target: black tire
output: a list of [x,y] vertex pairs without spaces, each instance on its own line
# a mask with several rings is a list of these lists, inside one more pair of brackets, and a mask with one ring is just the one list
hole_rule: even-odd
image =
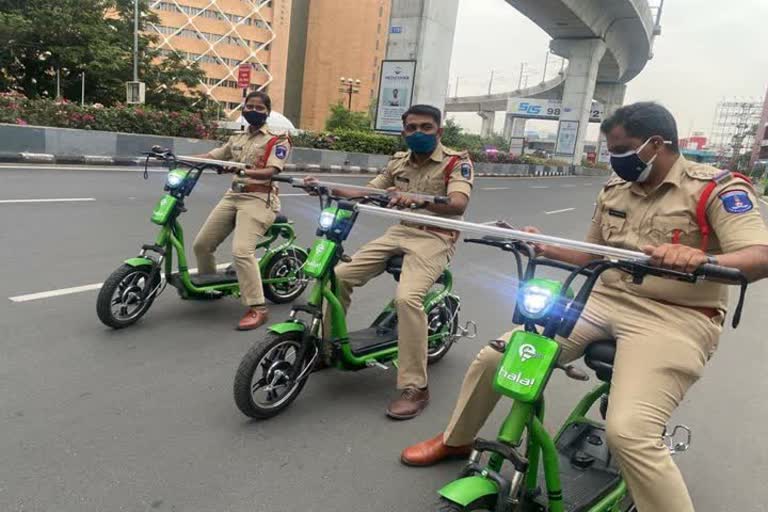
[[[288,352],[272,354],[278,348],[285,346],[290,347],[294,352],[294,358],[298,353],[301,342],[302,334],[297,332],[291,332],[283,334],[268,333],[265,339],[253,345],[243,358],[236,372],[233,389],[235,402],[239,410],[245,415],[252,418],[263,419],[272,417],[278,414],[292,403],[299,394],[308,379],[311,372],[307,372],[301,380],[293,383],[281,394],[276,395],[274,400],[270,399],[271,391],[267,391],[267,403],[255,402],[253,388],[256,383],[263,382],[260,387],[264,387],[268,380],[280,379],[276,371],[286,372],[296,364],[295,359],[292,363],[287,360]],[[254,383],[254,377],[260,369],[264,371],[264,376]],[[308,361],[304,360],[301,365],[303,370]],[[270,360],[270,356],[276,358]]]
[[486,496],[474,501],[466,506],[462,506],[441,497],[434,508],[435,512],[459,512],[482,511],[493,511],[495,507],[495,498]]
[[[153,294],[143,301],[139,297],[148,287],[152,290],[159,284],[160,278],[159,273],[150,281],[152,268],[149,264],[135,267],[124,264],[111,274],[101,287],[97,300],[97,314],[102,324],[115,329],[120,329],[131,325],[138,321],[148,310],[157,295]],[[115,306],[120,306],[116,312]]]
[[445,337],[440,341],[429,345],[428,350],[428,364],[434,364],[443,358],[448,352],[452,345],[459,326],[458,310],[459,305],[455,298],[449,295],[427,312],[428,324],[428,335],[430,336],[444,330],[448,331],[451,335]]
[[271,302],[275,304],[291,303],[303,293],[307,285],[307,282],[301,269],[306,261],[307,255],[302,251],[286,249],[273,257],[262,272],[262,278],[265,279],[283,277],[291,272],[298,270],[297,281],[293,283],[283,284],[264,284],[264,295]]

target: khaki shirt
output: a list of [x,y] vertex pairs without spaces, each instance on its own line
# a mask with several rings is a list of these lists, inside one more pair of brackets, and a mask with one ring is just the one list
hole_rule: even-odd
[[[244,132],[232,136],[226,144],[209,152],[213,159],[230,161],[248,164],[256,168],[262,167],[266,168],[273,167],[282,172],[291,149],[291,141],[286,133],[271,130],[265,125],[257,130],[248,129]],[[232,183],[257,184],[269,184],[270,180],[255,180],[234,175]],[[278,137],[276,144],[272,147],[269,157],[265,165],[260,165],[267,145],[273,137]],[[279,211],[279,201],[277,197],[278,188],[273,183],[273,192],[270,199],[270,204],[275,211]],[[251,195],[267,201],[268,193],[248,193]],[[227,193],[233,194],[237,193],[231,190]]]
[[[396,153],[389,162],[384,171],[369,182],[368,186],[381,189],[395,187],[398,191],[441,196],[446,196],[451,193],[459,192],[470,198],[474,176],[473,165],[466,151],[456,151],[439,144],[428,160],[420,166],[412,160],[410,151]],[[445,175],[446,167],[455,155],[458,158],[447,179]],[[425,209],[417,212],[428,215],[438,215]],[[463,216],[444,216],[448,218],[461,219]]]
[[[680,156],[662,183],[652,191],[646,192],[640,184],[625,181],[616,177],[607,182],[598,198],[590,229],[586,238],[587,242],[638,251],[645,245],[658,246],[665,243],[678,243],[701,249],[702,237],[696,215],[697,205],[704,189],[722,170],[707,165],[690,162]],[[737,251],[755,245],[768,245],[768,231],[759,211],[758,201],[750,184],[741,179],[731,176],[721,181],[712,192],[705,211],[711,227],[706,253],[715,255]],[[613,290],[687,306],[727,308],[728,286],[716,283],[703,281],[694,284],[650,276],[646,277],[641,285],[633,285],[631,276],[617,269],[603,273],[602,285]]]

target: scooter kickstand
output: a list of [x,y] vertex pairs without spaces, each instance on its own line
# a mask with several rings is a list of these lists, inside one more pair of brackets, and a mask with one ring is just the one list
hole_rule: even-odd
[[366,362],[366,366],[370,368],[374,367],[378,368],[382,370],[389,370],[389,367],[380,362],[376,360],[370,360]]
[[458,326],[459,334],[458,332],[458,337],[461,338],[473,339],[477,337],[478,330],[477,325],[474,321],[468,320],[464,327]]

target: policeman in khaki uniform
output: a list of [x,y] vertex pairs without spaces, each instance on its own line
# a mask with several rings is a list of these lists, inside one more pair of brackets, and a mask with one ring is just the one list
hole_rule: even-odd
[[256,244],[272,224],[280,207],[277,187],[271,183],[271,177],[282,170],[291,148],[290,140],[286,134],[273,132],[265,124],[271,109],[271,101],[268,95],[262,92],[252,92],[246,98],[242,115],[249,124],[248,130],[241,134],[233,135],[225,145],[201,156],[206,158],[244,163],[252,167],[245,170],[235,169],[231,187],[210,214],[194,241],[193,247],[201,274],[216,274],[215,250],[234,229],[234,236],[232,248],[234,265],[240,286],[241,300],[248,309],[238,324],[238,330],[252,330],[264,324],[268,319],[259,266],[255,253]]
[[[384,235],[366,244],[355,253],[350,262],[341,264],[335,268],[339,295],[343,306],[347,311],[353,288],[358,287],[384,272],[387,260],[394,255],[404,255],[403,267],[395,298],[398,317],[399,349],[397,388],[402,392],[387,408],[387,415],[395,419],[410,419],[421,413],[429,401],[427,382],[427,317],[423,310],[423,300],[427,292],[444,270],[455,251],[457,232],[419,224],[403,223],[389,228]],[[383,172],[371,181],[368,186],[393,192],[390,206],[424,208],[420,213],[455,219],[461,219],[469,201],[473,180],[472,164],[466,152],[458,152],[443,146],[439,140],[442,134],[440,109],[427,105],[413,105],[403,116],[403,135],[410,151],[396,153]],[[448,196],[449,204],[422,204],[407,195],[408,192],[433,195]],[[359,191],[335,189],[335,195],[350,197],[359,195]],[[316,178],[308,177],[308,183]]]
[[[607,437],[640,512],[689,512],[695,510],[682,477],[661,439],[665,424],[716,349],[727,306],[727,286],[708,281],[694,284],[647,276],[643,284],[635,285],[628,274],[615,270],[603,274],[570,338],[559,340],[562,347],[561,363],[577,360],[590,342],[613,337],[618,341],[607,420]],[[768,276],[768,232],[760,215],[751,183],[715,168],[686,161],[678,152],[676,124],[670,112],[655,103],[638,103],[621,108],[601,125],[611,152],[611,164],[618,176],[607,183],[599,196],[587,238],[588,242],[646,252],[654,265],[690,272],[707,261],[742,270],[751,281]],[[445,431],[434,438],[404,449],[400,459],[407,465],[428,466],[449,457],[468,455],[474,438],[500,398],[491,386],[502,355],[488,346],[479,353],[466,374],[455,410]],[[551,246],[536,247],[544,256],[580,265],[598,257]],[[511,332],[500,337],[508,341]]]

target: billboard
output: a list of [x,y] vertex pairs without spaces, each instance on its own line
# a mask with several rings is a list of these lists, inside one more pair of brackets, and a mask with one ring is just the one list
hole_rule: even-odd
[[579,126],[579,121],[563,120],[565,121],[560,121],[557,136],[555,148],[555,154],[558,155],[571,156],[575,155],[576,149],[576,144]]
[[[507,105],[507,113],[517,117],[535,119],[558,120],[563,109],[561,100],[525,98],[509,98]],[[603,115],[603,105],[593,100],[590,112],[589,122],[601,122]]]
[[381,65],[380,80],[377,98],[377,106],[374,127],[376,131],[393,132],[402,132],[402,115],[410,106],[412,101],[416,64],[416,60],[384,60]]

